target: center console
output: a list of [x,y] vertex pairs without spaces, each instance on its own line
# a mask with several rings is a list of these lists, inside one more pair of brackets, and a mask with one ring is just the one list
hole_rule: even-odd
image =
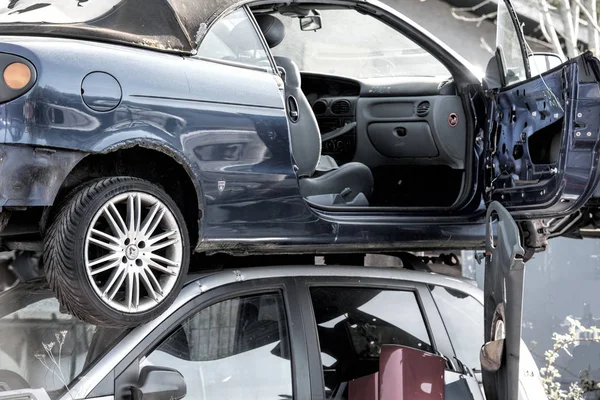
[[[356,99],[350,98],[328,97],[318,99],[313,105],[313,111],[317,120],[321,134],[323,135],[340,128],[345,125],[356,121]],[[352,159],[356,150],[356,128],[337,138],[324,142],[322,148],[322,154],[329,155],[341,162],[347,162]]]
[[[353,80],[306,73],[302,77],[302,89],[311,104],[322,135],[326,134],[342,127],[347,124],[356,121],[356,107],[360,90],[360,84]],[[339,137],[324,142],[322,148],[322,154],[332,156],[339,164],[348,162],[352,160],[356,151],[356,128]]]

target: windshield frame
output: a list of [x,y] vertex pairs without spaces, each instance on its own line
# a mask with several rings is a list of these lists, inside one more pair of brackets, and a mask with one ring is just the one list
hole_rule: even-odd
[[[354,0],[294,0],[298,4],[333,4],[353,8],[362,13],[368,14],[380,20],[406,35],[406,37],[425,49],[443,64],[450,72],[454,80],[459,86],[468,85],[480,85],[485,75],[484,71],[459,54],[456,50],[409,17],[395,8],[378,0],[362,0],[358,2]],[[247,4],[251,11],[279,3],[272,0],[242,0],[240,4]]]
[[[521,25],[516,12],[510,0],[498,0],[497,15],[500,15],[501,7],[505,7],[512,21],[512,27],[517,38],[525,71],[525,78],[514,82],[504,82],[503,88],[509,88],[528,80],[532,77],[531,73],[531,69],[529,61],[529,53]],[[502,59],[503,53],[497,49],[501,48],[499,41],[499,34],[501,27],[497,22],[496,50],[495,54],[498,64],[502,69],[503,79],[505,80],[508,72],[508,68]]]
[[[388,49],[371,51],[372,55],[368,60],[382,60],[386,63],[394,66],[395,74],[375,75],[350,74],[346,71],[325,71],[321,68],[309,67],[301,67],[302,62],[298,58],[298,52],[286,52],[286,54],[276,54],[282,45],[269,49],[272,54],[285,56],[293,59],[299,65],[301,73],[309,73],[319,75],[326,75],[355,80],[360,82],[372,80],[390,81],[388,80],[414,78],[435,79],[442,81],[454,78],[455,72],[450,64],[433,48],[429,45],[428,41],[418,40],[412,34],[417,32],[407,31],[398,25],[397,21],[387,18],[383,10],[372,10],[373,5],[365,9],[354,3],[348,4],[342,1],[334,4],[325,3],[319,8],[320,2],[309,3],[320,12],[321,17],[324,18],[323,12],[334,11],[351,12],[355,19],[359,14],[368,25],[385,27],[392,33],[397,35],[398,39],[411,44],[410,47]],[[431,59],[430,62],[417,64],[411,67],[436,63],[435,69],[441,70],[434,74],[401,74],[402,70],[407,68],[407,64],[399,64],[395,65],[393,60],[401,57],[393,57],[394,54],[405,52],[410,56],[415,50],[417,56]],[[328,62],[335,63],[336,59],[341,60],[348,55],[347,62],[359,64],[366,58],[346,54],[343,45],[340,49],[326,52],[327,56],[322,59],[326,66]],[[301,31],[296,21],[292,21],[295,35],[301,34],[309,35],[313,32]],[[339,22],[329,17],[322,25],[326,29],[328,20],[331,26],[335,26]],[[281,19],[281,15],[275,11],[275,17]],[[356,67],[362,73],[365,67]],[[325,44],[333,47],[333,42]],[[291,34],[289,29],[286,38]],[[424,32],[418,32],[420,36]],[[382,5],[376,4],[377,8]],[[286,43],[285,38],[282,44]],[[317,49],[318,52],[325,52]]]

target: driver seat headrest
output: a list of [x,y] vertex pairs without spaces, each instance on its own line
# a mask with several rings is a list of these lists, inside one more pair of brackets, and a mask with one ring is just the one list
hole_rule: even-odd
[[282,21],[275,17],[269,14],[256,14],[255,18],[265,38],[267,43],[270,48],[274,48],[282,42],[285,37],[285,27]]

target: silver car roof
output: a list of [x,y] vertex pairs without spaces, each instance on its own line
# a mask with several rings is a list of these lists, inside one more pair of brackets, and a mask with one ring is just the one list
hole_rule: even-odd
[[345,278],[383,279],[398,280],[442,286],[461,291],[474,297],[479,301],[483,303],[483,292],[477,287],[475,282],[466,278],[449,276],[431,272],[416,271],[391,267],[382,268],[378,267],[370,267],[320,266],[277,266],[273,267],[261,267],[224,270],[210,274],[190,275],[188,281],[199,283],[204,291],[236,282],[262,279],[277,278],[313,277],[320,278],[332,277]]

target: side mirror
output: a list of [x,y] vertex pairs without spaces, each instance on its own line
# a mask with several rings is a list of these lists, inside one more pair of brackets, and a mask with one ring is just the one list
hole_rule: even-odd
[[531,75],[535,76],[539,75],[560,65],[564,62],[559,55],[551,53],[534,53],[529,56],[529,63],[531,71]]
[[394,345],[384,345],[381,349],[379,365],[379,372],[350,381],[348,390],[349,400],[443,400],[445,395],[445,383],[444,379],[445,361],[443,357],[407,347]]
[[314,15],[306,16],[299,18],[300,22],[300,27],[302,31],[314,31],[318,30],[322,28],[321,17],[316,11],[313,11]]
[[138,385],[132,388],[133,400],[179,400],[186,396],[187,392],[186,383],[181,373],[173,369],[151,366],[143,368],[140,374]]

